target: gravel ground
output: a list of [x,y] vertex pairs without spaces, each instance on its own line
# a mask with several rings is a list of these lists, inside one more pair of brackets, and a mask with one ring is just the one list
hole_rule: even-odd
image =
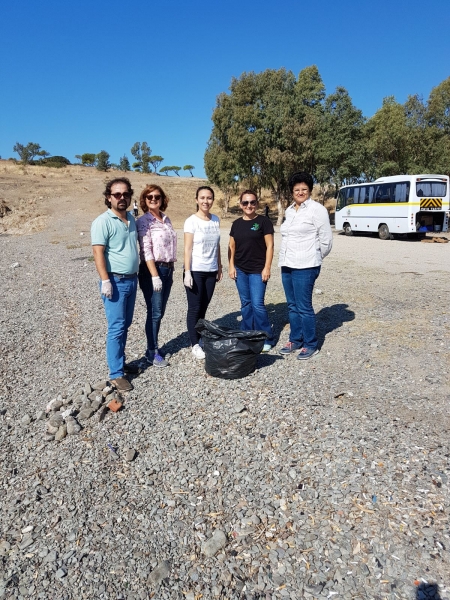
[[[82,431],[57,442],[45,433],[49,418],[42,413],[50,401],[59,397],[65,410],[87,404],[87,385],[106,378],[105,345],[106,324],[86,235],[73,243],[57,242],[54,231],[24,237],[1,236],[0,272],[2,277],[0,399],[0,598],[77,599],[246,599],[307,598],[413,599],[450,597],[448,500],[449,454],[449,299],[450,244],[424,244],[402,240],[391,241],[336,235],[333,252],[324,263],[314,297],[322,348],[320,355],[305,363],[273,353],[259,357],[257,371],[243,380],[227,381],[207,377],[202,362],[192,359],[185,330],[186,303],[179,265],[160,337],[171,363],[169,369],[148,368],[133,380],[135,389],[126,396],[122,411],[81,421]],[[207,318],[229,326],[237,325],[239,302],[233,281],[227,278],[217,287]],[[266,301],[281,345],[287,340],[286,309],[278,268],[274,267]],[[140,291],[128,344],[128,360],[138,360],[144,353],[144,303]],[[227,231],[223,231],[223,251],[226,256]]]

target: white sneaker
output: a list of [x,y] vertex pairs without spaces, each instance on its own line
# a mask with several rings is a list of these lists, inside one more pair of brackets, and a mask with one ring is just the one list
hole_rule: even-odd
[[192,352],[195,358],[198,359],[203,359],[205,358],[205,354],[201,347],[200,348],[199,344],[197,344],[192,347]]

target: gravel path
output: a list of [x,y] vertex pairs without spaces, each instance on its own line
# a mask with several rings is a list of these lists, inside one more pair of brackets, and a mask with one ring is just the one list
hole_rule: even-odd
[[[258,358],[258,371],[243,380],[225,381],[206,376],[202,363],[192,358],[185,329],[186,300],[179,267],[160,336],[172,365],[166,369],[148,368],[133,380],[135,388],[126,398],[123,409],[99,421],[97,413],[82,423],[82,431],[59,442],[46,440],[45,406],[59,395],[68,409],[86,401],[85,386],[107,377],[104,353],[106,325],[87,236],[71,244],[56,241],[54,231],[30,236],[1,238],[0,268],[2,284],[0,367],[0,598],[77,599],[249,599],[304,598],[413,599],[450,597],[448,498],[449,456],[449,300],[450,245],[336,236],[334,249],[324,264],[314,298],[322,347],[320,355],[305,363],[273,353]],[[236,326],[240,306],[233,282],[227,278],[217,288],[207,317],[229,326]],[[286,309],[278,268],[274,267],[266,301],[281,345],[287,340]],[[144,303],[140,291],[128,344],[128,360],[137,360],[144,354]],[[224,257],[228,230],[222,234]]]

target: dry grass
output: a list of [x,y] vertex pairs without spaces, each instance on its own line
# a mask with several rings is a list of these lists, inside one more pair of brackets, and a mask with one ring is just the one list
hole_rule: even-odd
[[[89,231],[92,220],[105,209],[102,193],[107,180],[120,176],[126,176],[130,179],[137,199],[145,185],[152,183],[160,185],[169,197],[170,201],[167,212],[176,228],[181,228],[185,220],[195,209],[195,193],[198,186],[208,184],[205,179],[188,177],[162,176],[132,172],[128,173],[118,171],[100,172],[93,168],[74,165],[59,169],[40,166],[25,166],[6,160],[0,160],[0,201],[12,210],[0,219],[0,232],[17,235],[34,233],[46,229],[53,231],[53,243],[73,241],[74,237]],[[225,217],[230,223],[241,214],[238,207],[238,195],[231,199],[229,214]],[[261,202],[262,210],[267,203],[273,217],[275,214],[276,206],[269,192],[263,190]],[[223,197],[222,192],[214,186],[217,203],[214,211],[221,217],[220,201]],[[317,197],[317,190],[313,191],[313,198]],[[329,211],[334,207],[326,205]]]

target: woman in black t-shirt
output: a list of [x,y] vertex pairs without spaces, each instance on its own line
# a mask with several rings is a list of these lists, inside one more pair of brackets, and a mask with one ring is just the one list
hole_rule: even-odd
[[240,207],[244,213],[242,217],[233,222],[230,233],[229,250],[229,277],[235,280],[241,302],[242,321],[241,330],[258,330],[267,332],[267,339],[262,352],[269,352],[274,343],[273,334],[264,300],[267,283],[269,279],[274,247],[274,228],[269,218],[257,214],[258,202],[256,193],[251,190],[245,190],[240,197]]

